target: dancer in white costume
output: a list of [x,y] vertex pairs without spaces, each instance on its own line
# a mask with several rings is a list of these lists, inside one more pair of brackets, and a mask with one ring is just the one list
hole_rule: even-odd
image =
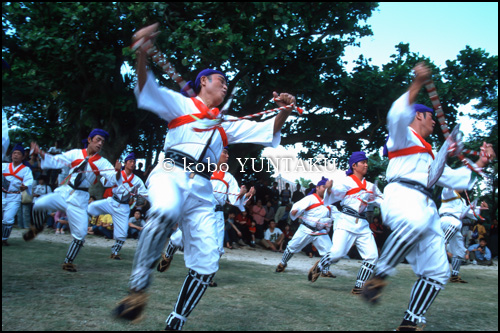
[[13,148],[11,156],[12,158],[12,163],[3,163],[2,168],[2,246],[7,246],[9,245],[7,241],[9,239],[17,212],[21,206],[21,192],[26,190],[30,196],[32,192],[33,177],[31,169],[22,163],[24,156],[24,149],[20,144],[16,144]]
[[[240,211],[245,209],[245,205],[255,192],[253,186],[247,194],[246,186],[239,187],[237,182],[233,175],[227,172],[227,164],[229,157],[228,149],[224,148],[218,164],[217,169],[213,174],[210,181],[213,187],[214,197],[214,203],[216,218],[214,228],[217,238],[220,256],[224,255],[224,230],[225,224],[223,206],[227,203],[237,207]],[[164,254],[158,264],[157,269],[160,272],[164,272],[169,268],[174,255],[177,250],[184,248],[183,233],[179,228],[172,234]],[[213,280],[208,286],[213,287],[218,286]]]
[[[291,216],[292,220],[301,219],[300,225],[293,237],[289,242],[283,254],[281,261],[276,268],[277,273],[283,272],[287,266],[287,264],[294,254],[299,252],[306,246],[311,243],[316,247],[320,255],[325,255],[332,246],[332,241],[328,233],[332,226],[332,214],[332,210],[337,208],[325,205],[323,200],[328,179],[323,177],[317,184],[314,190],[305,197],[294,204],[291,209]],[[322,272],[322,277],[336,278],[326,267]]]
[[[414,68],[415,78],[408,91],[393,103],[387,117],[389,137],[387,143],[388,155],[390,159],[386,174],[389,183],[384,190],[384,200],[381,206],[383,221],[392,231],[384,246],[373,277],[365,283],[362,294],[367,301],[373,303],[377,302],[390,274],[394,274],[394,269],[405,257],[411,265],[418,279],[413,288],[408,306],[398,330],[417,330],[417,323],[425,323],[424,315],[448,280],[450,275],[445,249],[444,236],[440,226],[440,218],[435,204],[431,198],[431,189],[427,188],[429,173],[429,167],[433,161],[434,155],[431,145],[424,140],[432,134],[435,122],[432,118],[434,111],[423,105],[414,103],[421,88],[430,77],[430,70],[425,64],[419,64]],[[469,168],[465,167],[454,170],[446,166],[437,184],[444,187],[453,187],[459,189],[471,189],[476,178]],[[491,159],[495,156],[491,144],[484,143],[482,148]],[[477,162],[477,166],[481,168],[487,165],[489,159],[483,155]]]
[[[181,330],[189,315],[197,305],[217,271],[220,257],[217,238],[214,229],[215,213],[213,207],[213,191],[210,182],[211,173],[209,169],[217,164],[223,148],[229,144],[244,143],[252,143],[275,147],[279,144],[281,128],[292,111],[291,107],[283,108],[277,116],[262,122],[244,120],[232,122],[223,122],[214,129],[197,131],[199,124],[196,119],[214,119],[219,117],[216,107],[222,103],[227,92],[227,80],[224,74],[218,71],[209,69],[201,71],[194,82],[189,85],[198,96],[187,98],[181,94],[158,85],[153,74],[147,71],[148,51],[152,46],[151,40],[157,35],[158,24],[154,24],[138,31],[134,36],[133,41],[146,40],[138,49],[137,67],[138,84],[135,90],[139,108],[151,111],[169,122],[169,129],[165,141],[165,161],[157,166],[149,176],[147,183],[151,207],[148,213],[148,222],[142,231],[137,248],[130,280],[130,295],[121,301],[113,313],[116,317],[132,320],[139,318],[146,304],[147,295],[146,291],[151,282],[152,271],[161,255],[171,228],[178,222],[184,233],[184,259],[189,271],[173,311],[166,320],[166,330]],[[274,94],[275,99],[280,107],[295,103],[295,98],[288,94]]]
[[90,186],[98,181],[102,175],[112,186],[120,176],[121,164],[118,160],[114,166],[106,159],[98,154],[109,136],[107,132],[101,129],[95,129],[88,135],[88,147],[84,149],[75,149],[56,155],[51,155],[41,150],[34,141],[31,145],[32,153],[41,155],[41,169],[59,169],[63,167],[71,166],[67,183],[57,188],[54,192],[39,198],[34,205],[32,214],[34,225],[23,237],[27,241],[34,239],[36,235],[43,231],[45,220],[48,212],[57,210],[66,212],[73,239],[71,243],[62,266],[63,270],[76,273],[76,267],[73,263],[85,241],[88,229],[88,205],[89,195],[88,190]]
[[349,168],[343,181],[338,184],[328,183],[325,195],[325,204],[331,204],[340,201],[342,210],[335,222],[335,227],[332,240],[333,244],[327,254],[312,267],[307,278],[312,282],[315,282],[320,273],[331,265],[336,263],[348,253],[354,243],[363,259],[354,287],[351,292],[355,294],[360,294],[364,284],[372,274],[378,258],[378,252],[373,234],[366,219],[365,212],[367,205],[373,202],[379,207],[383,199],[382,194],[376,186],[364,178],[368,170],[368,160],[364,152],[354,152],[349,159]]
[[[119,253],[127,237],[130,208],[129,203],[133,197],[139,195],[143,197],[147,197],[147,190],[142,180],[134,174],[136,158],[133,152],[124,159],[124,168],[120,173],[120,179],[117,180],[117,184],[113,187],[112,191],[113,195],[105,199],[92,202],[88,207],[88,215],[95,216],[107,214],[111,214],[113,221],[113,237],[116,243],[112,246],[110,259],[121,260]],[[107,183],[105,179],[103,183]]]
[[480,207],[471,207],[471,205],[467,205],[465,201],[461,196],[459,191],[448,188],[444,188],[441,195],[441,205],[439,209],[439,213],[441,217],[441,227],[444,233],[445,241],[447,245],[447,251],[452,254],[451,264],[452,268],[450,282],[455,283],[468,283],[459,276],[460,268],[462,260],[467,259],[466,250],[463,236],[461,231],[462,227],[462,219],[466,217],[475,221],[480,214],[480,209],[488,209],[487,203],[483,201]]

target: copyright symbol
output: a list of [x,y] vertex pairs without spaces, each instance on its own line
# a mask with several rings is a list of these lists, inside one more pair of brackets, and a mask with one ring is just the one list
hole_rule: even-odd
[[172,159],[168,158],[165,158],[162,163],[162,168],[166,171],[172,171],[174,169],[175,165]]

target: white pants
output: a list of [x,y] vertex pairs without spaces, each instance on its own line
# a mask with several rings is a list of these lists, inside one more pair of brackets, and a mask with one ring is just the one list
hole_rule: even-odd
[[[224,240],[224,215],[222,211],[219,212],[215,212],[216,218],[216,222],[214,226],[214,231],[216,235],[219,248],[220,257],[225,253],[223,248]],[[170,242],[176,247],[180,248],[184,248],[183,232],[179,228],[170,236]]]
[[378,252],[374,238],[371,232],[370,233],[356,234],[343,229],[335,229],[333,234],[332,241],[333,244],[330,250],[330,257],[333,263],[337,262],[346,255],[354,244],[357,248],[363,260],[370,264],[376,265],[378,258]]
[[330,239],[329,235],[323,235],[315,236],[308,234],[312,231],[303,225],[300,225],[293,237],[289,242],[287,246],[288,250],[292,253],[298,253],[306,246],[310,243],[313,243],[321,256],[325,255],[332,246],[332,242]]
[[105,199],[92,202],[88,207],[88,214],[92,216],[96,216],[105,214],[109,214],[112,216],[113,224],[113,236],[115,240],[124,241],[126,240],[127,236],[130,208],[128,204],[122,204],[110,197]]
[[9,225],[13,225],[15,221],[15,217],[21,206],[21,196],[17,194],[2,194],[2,224]]
[[61,211],[66,212],[71,233],[74,238],[78,240],[83,240],[87,234],[89,218],[87,213],[89,192],[77,191],[71,195],[72,191],[69,186],[64,186],[57,189],[56,192],[41,196],[34,205],[33,210],[50,212],[55,211]]
[[466,250],[463,236],[461,231],[462,227],[462,222],[454,217],[445,215],[441,217],[441,226],[444,233],[447,230],[449,226],[453,226],[458,230],[454,235],[449,241],[447,248],[448,251],[451,252],[454,257],[458,257],[464,259],[466,254]]
[[386,242],[376,272],[379,273],[394,274],[394,268],[397,263],[390,263],[392,256],[390,252],[399,250],[397,245],[391,247],[393,239],[399,238],[408,244],[413,244],[406,258],[411,265],[417,277],[426,277],[434,280],[442,284],[446,284],[450,276],[450,272],[445,247],[444,235],[441,229],[438,211],[433,200],[417,190],[411,189],[397,183],[391,183],[384,188],[384,200],[381,206],[383,221],[393,232]]
[[186,266],[199,274],[206,275],[215,273],[219,267],[219,258],[218,243],[214,231],[215,215],[213,201],[213,189],[209,180],[200,176],[187,173],[181,168],[175,167],[169,171],[165,170],[161,163],[153,171],[147,180],[148,195],[151,206],[148,212],[148,220],[142,231],[136,251],[130,282],[130,288],[138,290],[142,290],[150,284],[152,277],[152,268],[164,249],[170,229],[178,223],[183,233],[184,251],[184,258]]

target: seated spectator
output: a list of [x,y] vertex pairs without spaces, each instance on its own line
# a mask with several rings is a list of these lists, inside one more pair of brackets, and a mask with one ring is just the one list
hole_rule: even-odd
[[235,225],[235,215],[234,213],[230,213],[229,212],[228,217],[225,221],[225,233],[227,233],[226,242],[230,242],[228,243],[233,245],[232,246],[227,248],[234,248],[238,246],[244,246],[248,245],[244,243],[242,239],[243,234],[242,233],[239,228]]
[[134,216],[129,219],[128,226],[128,237],[131,238],[135,239],[139,239],[140,234],[145,224],[145,222],[143,218],[140,210],[135,210],[134,215]]
[[317,257],[321,257],[319,254],[319,253],[315,247],[314,247],[312,243],[307,244],[302,250],[309,258]]
[[241,235],[241,236],[238,237],[237,242],[241,241],[245,244],[250,244],[251,242],[251,234],[249,230],[249,225],[250,227],[252,221],[245,210],[244,210],[234,216],[234,224],[236,228],[240,231]]
[[481,238],[479,241],[479,244],[475,244],[469,247],[467,251],[467,254],[474,265],[485,265],[489,266],[493,265],[491,253],[487,246],[487,242],[485,238]]
[[275,215],[274,220],[277,224],[279,229],[284,229],[285,225],[290,225],[291,223],[290,213],[292,206],[292,204],[287,204],[289,205],[279,207]]
[[54,220],[56,228],[55,234],[65,234],[65,230],[69,229],[68,219],[66,213],[62,211],[57,211],[54,215]]
[[96,220],[96,224],[89,227],[88,232],[90,234],[103,236],[108,239],[112,239],[113,237],[113,225],[112,218],[110,214],[105,214],[107,215],[99,215]]
[[256,236],[255,238],[256,230],[256,225],[255,221],[251,221],[251,226],[247,229],[249,229],[251,239],[250,244],[251,247],[254,248],[256,247]]
[[284,239],[284,235],[282,231],[278,228],[276,227],[276,223],[274,220],[270,220],[269,228],[264,232],[264,239],[262,239],[261,243],[266,249],[270,249],[274,252],[278,252],[278,248],[280,248],[280,246]]
[[286,249],[286,245],[287,246],[289,241],[293,238],[294,232],[291,231],[290,225],[287,224],[284,229],[283,231],[284,237],[283,241],[280,245],[279,252],[283,252],[283,249]]

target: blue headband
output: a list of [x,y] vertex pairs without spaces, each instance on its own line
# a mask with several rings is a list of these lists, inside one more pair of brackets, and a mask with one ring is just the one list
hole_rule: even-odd
[[354,152],[349,159],[349,168],[346,172],[347,177],[348,176],[353,174],[352,165],[361,161],[367,160],[366,154],[364,152],[358,151],[360,152]]
[[91,131],[88,137],[90,137],[92,139],[94,136],[99,135],[103,137],[106,141],[109,137],[109,134],[105,131],[101,129],[96,128]]
[[322,177],[322,179],[315,185],[317,186],[313,188],[308,194],[309,195],[316,193],[316,187],[323,185],[325,185],[327,183],[328,179],[324,177]]
[[135,155],[133,152],[131,153],[126,157],[124,161],[125,163],[129,160],[136,160]]
[[187,94],[188,87],[194,90],[194,91],[197,95],[200,92],[201,88],[201,77],[205,76],[207,77],[213,74],[218,74],[223,76],[227,82],[228,80],[225,74],[217,70],[209,69],[204,69],[198,74],[194,83],[191,81],[187,82],[186,86],[182,88],[181,92],[184,96],[188,97],[192,97]]
[[16,151],[16,150],[21,152],[24,156],[25,152],[25,151],[23,147],[20,143],[18,143],[13,147],[12,152]]

